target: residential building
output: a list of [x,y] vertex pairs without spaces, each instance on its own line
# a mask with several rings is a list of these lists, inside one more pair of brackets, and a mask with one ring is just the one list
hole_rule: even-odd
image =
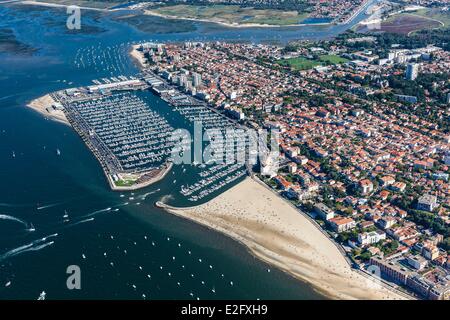
[[372,192],[373,190],[373,184],[370,180],[366,179],[359,181],[359,186],[362,193],[362,194],[366,195]]
[[407,261],[410,266],[419,271],[423,269],[427,266],[428,263],[427,260],[422,257],[418,255],[415,256],[411,255],[407,257]]
[[358,236],[358,242],[363,246],[364,246],[377,243],[382,240],[386,239],[386,233],[381,231],[382,230],[378,230],[376,231],[359,233]]
[[314,208],[314,210],[320,218],[326,221],[330,220],[330,219],[334,218],[335,214],[334,210],[330,209],[329,207],[322,203],[317,203]]
[[406,79],[412,81],[413,81],[418,77],[419,69],[419,65],[414,63],[412,63],[407,65],[406,74]]
[[410,276],[410,272],[406,268],[401,266],[397,262],[393,261],[386,260],[379,256],[375,256],[370,258],[370,264],[380,267],[380,272],[382,276],[397,283],[405,285],[407,281]]
[[328,220],[329,223],[334,231],[338,233],[344,232],[352,229],[356,226],[356,222],[351,218],[348,218],[340,216],[338,217],[332,218]]
[[432,212],[437,206],[437,197],[433,195],[427,194],[425,194],[418,199],[417,208],[419,210],[427,211]]

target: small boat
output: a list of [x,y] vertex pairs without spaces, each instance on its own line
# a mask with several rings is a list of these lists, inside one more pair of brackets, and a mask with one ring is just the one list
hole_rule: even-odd
[[5,287],[9,287],[11,285],[11,281],[8,281],[5,285]]
[[64,219],[67,219],[68,218],[68,214],[66,210],[64,210],[65,214],[63,216]]
[[35,231],[35,228],[33,224],[31,222],[30,227],[29,229],[28,227],[28,231],[33,232]]
[[39,296],[37,300],[45,300],[46,296],[46,292],[44,291],[42,291]]
[[13,150],[12,155],[12,157],[15,158],[16,156],[15,152]]
[[58,156],[61,154],[60,150],[58,149],[57,148],[56,152]]

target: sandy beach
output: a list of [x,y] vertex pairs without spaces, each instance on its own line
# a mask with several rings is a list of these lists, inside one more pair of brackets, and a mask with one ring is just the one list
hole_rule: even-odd
[[146,66],[146,60],[144,56],[143,52],[139,51],[138,49],[140,45],[133,45],[129,53],[133,59],[137,63],[139,68],[143,70]]
[[406,299],[404,297],[352,269],[335,245],[315,226],[305,217],[277,195],[267,188],[251,178],[247,179],[205,204],[189,208],[165,208],[171,213],[194,221],[229,236],[245,245],[253,254],[269,264],[273,265],[297,278],[309,283],[318,291],[333,299]]
[[52,106],[55,102],[53,98],[48,94],[31,101],[27,106],[43,115],[47,118],[63,123],[70,126],[70,124],[65,115],[63,111],[59,110],[53,110]]

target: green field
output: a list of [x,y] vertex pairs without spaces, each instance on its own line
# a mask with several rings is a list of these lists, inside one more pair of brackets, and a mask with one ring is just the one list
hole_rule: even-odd
[[296,11],[287,11],[271,9],[256,9],[248,7],[241,7],[237,5],[174,5],[170,6],[165,6],[153,9],[150,11],[159,14],[174,17],[209,21],[230,24],[250,24],[283,25],[299,24],[299,22],[307,17],[308,13],[299,13]]
[[135,184],[136,181],[134,180],[117,180],[119,181],[115,181],[114,184],[118,187],[129,187]]
[[284,66],[288,66],[295,70],[307,70],[319,66],[324,65],[328,65],[341,64],[347,62],[348,60],[344,58],[340,57],[336,55],[322,55],[317,59],[313,60],[302,57],[291,58],[278,61],[277,63]]
[[449,28],[450,26],[450,11],[445,12],[436,8],[437,9],[424,9],[418,10],[412,13],[413,14],[432,19],[437,20],[443,23],[444,24],[443,28]]

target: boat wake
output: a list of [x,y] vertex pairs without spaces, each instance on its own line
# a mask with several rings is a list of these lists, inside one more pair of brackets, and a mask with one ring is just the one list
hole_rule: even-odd
[[82,219],[85,218],[91,217],[96,215],[100,213],[107,212],[111,211],[113,209],[110,207],[109,207],[99,210],[93,212],[88,214],[81,217]]
[[67,225],[66,228],[72,227],[80,224],[90,222],[95,220],[95,218],[93,217],[85,219],[84,219]]
[[172,195],[165,195],[161,197],[159,201],[163,203],[168,203],[169,200],[174,199],[174,196]]
[[36,230],[33,224],[31,223],[27,223],[27,222],[16,217],[4,214],[0,214],[0,220],[6,220],[16,222],[24,226],[25,230],[29,232],[33,232]]
[[65,202],[56,202],[58,203],[54,203],[50,204],[37,207],[37,210],[41,210],[50,208],[58,206],[64,203]]
[[43,249],[55,243],[54,242],[53,240],[47,242],[48,239],[51,238],[55,237],[59,234],[56,233],[51,235],[50,235],[21,246],[11,250],[5,253],[0,255],[0,261],[13,257],[26,252],[38,251]]
[[146,200],[146,198],[150,195],[154,194],[160,191],[160,189],[157,189],[157,190],[146,193],[140,196],[141,201],[142,200]]
[[26,222],[18,218],[8,215],[4,214],[0,214],[0,220],[4,220],[13,221],[22,224],[25,228],[29,228],[29,224]]
[[4,203],[0,203],[0,207],[16,208],[23,207],[31,207],[34,205],[28,204],[20,204]]

